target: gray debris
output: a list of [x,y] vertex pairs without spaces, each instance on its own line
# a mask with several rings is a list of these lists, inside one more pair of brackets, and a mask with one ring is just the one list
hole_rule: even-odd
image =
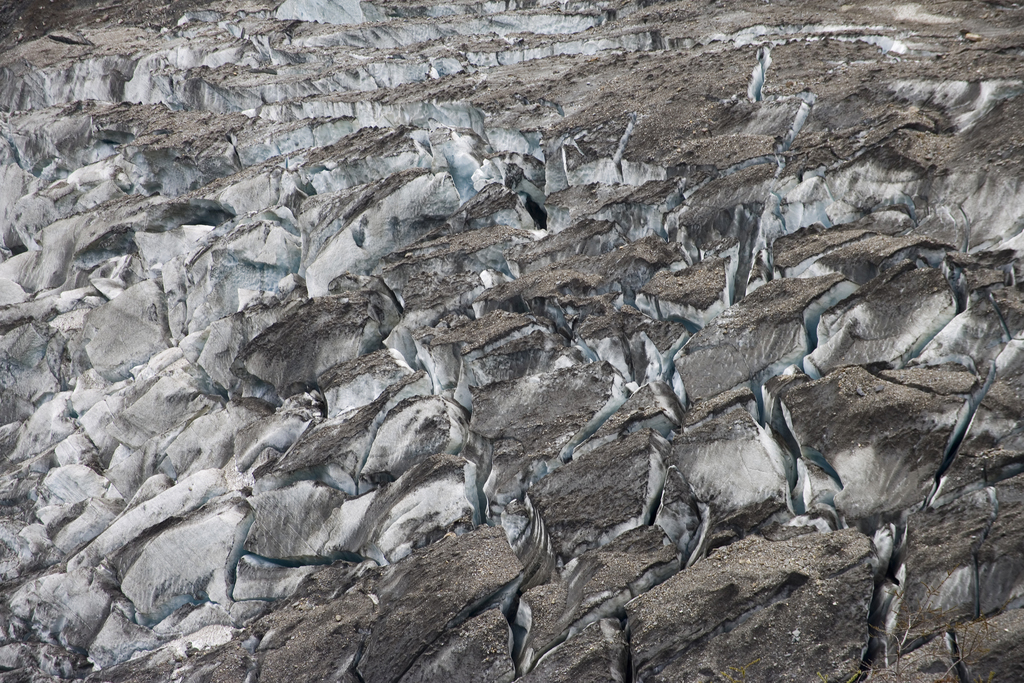
[[[167,3],[6,2],[0,15],[0,681],[152,683],[508,681],[850,680],[851,676],[1015,680],[1024,569],[1024,232],[1020,12],[1006,3],[845,4],[834,17],[810,2],[685,3],[638,0],[399,2],[388,0],[177,0]],[[943,615],[940,624],[901,624],[920,613]]]

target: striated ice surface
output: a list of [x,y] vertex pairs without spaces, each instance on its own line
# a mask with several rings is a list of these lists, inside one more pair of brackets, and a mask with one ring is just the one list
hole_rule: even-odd
[[1023,10],[1009,3],[847,4],[609,0],[214,0],[168,3],[38,3],[0,8],[0,680],[464,682],[883,679],[887,677],[1020,680],[1024,563],[1024,186]]

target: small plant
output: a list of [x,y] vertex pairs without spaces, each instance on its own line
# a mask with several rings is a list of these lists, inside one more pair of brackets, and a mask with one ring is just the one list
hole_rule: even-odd
[[[862,673],[862,680],[878,681],[888,683],[902,683],[910,680],[914,673],[909,670],[909,655],[936,638],[943,638],[950,658],[947,668],[934,679],[935,683],[958,683],[967,673],[970,663],[987,653],[986,643],[991,642],[990,625],[987,617],[982,616],[959,622],[953,609],[936,607],[942,586],[953,576],[951,571],[936,588],[922,583],[923,592],[911,610],[902,609],[908,602],[905,588],[901,587],[895,592],[893,601],[897,611],[896,619],[883,632],[880,628],[873,635],[886,640],[886,655],[881,666],[872,666]],[[980,677],[975,681],[984,683]]]
[[760,657],[741,667],[728,667],[731,671],[735,673],[738,677],[726,672],[720,672],[720,675],[725,678],[728,683],[745,683],[747,679],[747,669],[757,664],[760,660]]
[[[861,672],[853,673],[850,678],[842,680],[842,683],[854,683],[861,676]],[[827,676],[822,674],[818,672],[818,677],[822,683],[830,683]]]

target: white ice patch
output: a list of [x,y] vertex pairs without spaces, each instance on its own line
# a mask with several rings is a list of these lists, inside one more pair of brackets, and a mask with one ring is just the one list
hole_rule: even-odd
[[72,557],[68,563],[69,570],[80,567],[94,566],[137,537],[146,530],[174,516],[180,516],[197,509],[213,498],[226,492],[227,488],[223,472],[219,470],[205,470],[181,480],[178,484],[133,508],[128,509],[88,546]]
[[41,486],[41,494],[40,503],[45,500],[51,504],[58,504],[71,505],[93,497],[102,497],[107,491],[109,482],[90,468],[80,464],[72,464],[61,467],[51,469],[44,478]]
[[926,103],[942,107],[954,115],[958,130],[964,131],[972,127],[982,119],[1001,101],[1011,99],[1024,92],[1024,81],[1013,79],[999,79],[999,80],[963,81],[937,81],[903,80],[894,82],[891,87],[896,96],[918,105]]
[[348,24],[359,24],[365,22],[365,16],[359,0],[286,0],[279,7],[275,16],[279,20],[283,21],[294,20],[343,25]]
[[758,49],[756,57],[757,63],[752,72],[750,82],[748,88],[747,95],[751,102],[758,102],[763,99],[762,94],[767,72],[772,62],[770,54],[770,47],[764,46]]
[[894,5],[889,8],[893,15],[895,20],[901,22],[912,22],[939,25],[955,23],[958,19],[942,15],[935,14],[930,12],[921,5],[916,3],[908,3],[906,4]]
[[465,494],[465,482],[443,480],[430,482],[418,488],[400,500],[391,508],[379,527],[384,530],[375,539],[376,545],[391,563],[408,555],[422,539],[421,530],[426,526],[433,529],[445,527],[464,516],[472,517],[475,511]]
[[472,66],[487,68],[519,64],[523,62],[565,55],[578,55],[591,56],[605,51],[620,50],[629,52],[657,50],[662,44],[658,35],[652,32],[637,33],[605,38],[576,39],[530,48],[519,48],[494,52],[465,52],[466,59]]

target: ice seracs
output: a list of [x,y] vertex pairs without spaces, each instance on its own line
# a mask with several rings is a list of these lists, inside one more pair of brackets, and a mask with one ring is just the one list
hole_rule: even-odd
[[[1016,10],[961,2],[928,10],[848,4],[826,25],[810,3],[476,2],[217,0],[199,9],[180,3],[111,5],[85,22],[69,3],[34,3],[0,29],[0,588],[0,676],[22,681],[319,680],[380,682],[667,681],[732,675],[750,680],[843,680],[895,666],[925,678],[954,667],[962,679],[1018,680],[1024,385],[1020,120],[1024,120]],[[894,627],[928,604],[945,610],[948,623],[914,632],[914,652],[898,652]],[[971,651],[973,627],[988,624],[991,652]]]
[[855,291],[857,285],[837,274],[815,278],[775,280],[760,288],[718,317],[688,340],[674,361],[689,400],[696,401],[744,385],[754,389],[766,380],[792,364],[800,363],[811,350],[811,334],[823,312]]
[[782,399],[801,456],[827,474],[834,492],[835,509],[850,523],[874,517],[884,518],[922,505],[943,468],[949,444],[957,425],[958,417],[978,381],[971,373],[939,370],[920,370],[908,375],[881,373],[875,376],[856,365],[835,370],[823,379],[792,388]]
[[820,377],[839,365],[883,363],[894,368],[903,368],[956,313],[956,300],[941,272],[931,268],[918,268],[907,261],[873,280],[840,304],[821,314],[816,330],[818,346],[804,360],[804,369],[813,377]]

